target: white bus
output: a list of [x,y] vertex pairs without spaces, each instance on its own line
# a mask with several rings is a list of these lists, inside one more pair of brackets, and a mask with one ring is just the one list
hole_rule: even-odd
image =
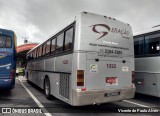
[[98,104],[116,101],[133,98],[135,93],[135,87],[132,82],[132,78],[134,75],[134,51],[133,36],[131,28],[128,24],[124,23],[113,18],[108,17],[90,13],[84,12],[77,16],[72,23],[66,26],[56,33],[49,39],[28,52],[27,57],[27,79],[41,88],[45,90],[46,97],[48,98],[52,95],[57,98],[74,106],[78,106],[94,104]]
[[153,28],[144,32],[138,33],[134,35],[134,39],[135,57],[135,76],[136,92],[139,93],[160,97],[160,27],[157,27]]

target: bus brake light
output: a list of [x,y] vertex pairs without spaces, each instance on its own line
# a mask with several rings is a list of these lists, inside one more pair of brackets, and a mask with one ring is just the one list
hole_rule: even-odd
[[81,88],[81,91],[86,91],[86,88]]
[[15,77],[15,69],[11,69],[10,73],[10,77],[11,79]]
[[77,70],[77,86],[84,86],[84,70]]

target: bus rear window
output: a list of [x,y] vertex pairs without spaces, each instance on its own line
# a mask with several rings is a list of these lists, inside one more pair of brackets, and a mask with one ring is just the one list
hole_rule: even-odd
[[0,48],[11,48],[11,37],[0,35]]

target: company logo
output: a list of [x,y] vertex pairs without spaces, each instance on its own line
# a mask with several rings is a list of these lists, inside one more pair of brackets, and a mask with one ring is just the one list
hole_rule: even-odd
[[[121,38],[129,39],[128,34],[129,36],[129,31],[126,29],[122,29],[114,27],[111,27],[105,24],[94,24],[96,25],[92,25],[88,27],[92,27],[92,31],[96,33],[101,34],[101,36],[96,40],[98,40],[105,36],[110,32],[112,33],[119,34],[123,37]],[[96,27],[102,27],[106,29],[104,31],[100,31],[99,28]]]
[[[107,35],[110,30],[110,27],[108,25],[104,24],[96,24],[89,27],[94,27],[92,28],[93,32],[97,33],[102,34],[97,40]],[[98,26],[106,28],[106,31],[98,31],[96,28],[97,26],[98,28]]]
[[0,52],[0,58],[3,58],[7,56],[11,55],[11,53],[7,52]]

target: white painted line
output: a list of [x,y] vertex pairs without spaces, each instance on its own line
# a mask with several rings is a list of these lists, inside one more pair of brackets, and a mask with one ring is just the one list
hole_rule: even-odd
[[46,116],[52,116],[44,107],[38,100],[31,92],[22,82],[20,79],[18,79],[22,85],[26,90],[28,93],[36,103],[42,110]]
[[126,100],[122,100],[125,102],[129,103],[142,107],[153,109],[160,111],[159,109],[156,109],[149,106],[144,105],[137,103]]
[[142,107],[151,108],[148,106],[137,103],[126,100],[122,100],[125,102],[129,103]]

